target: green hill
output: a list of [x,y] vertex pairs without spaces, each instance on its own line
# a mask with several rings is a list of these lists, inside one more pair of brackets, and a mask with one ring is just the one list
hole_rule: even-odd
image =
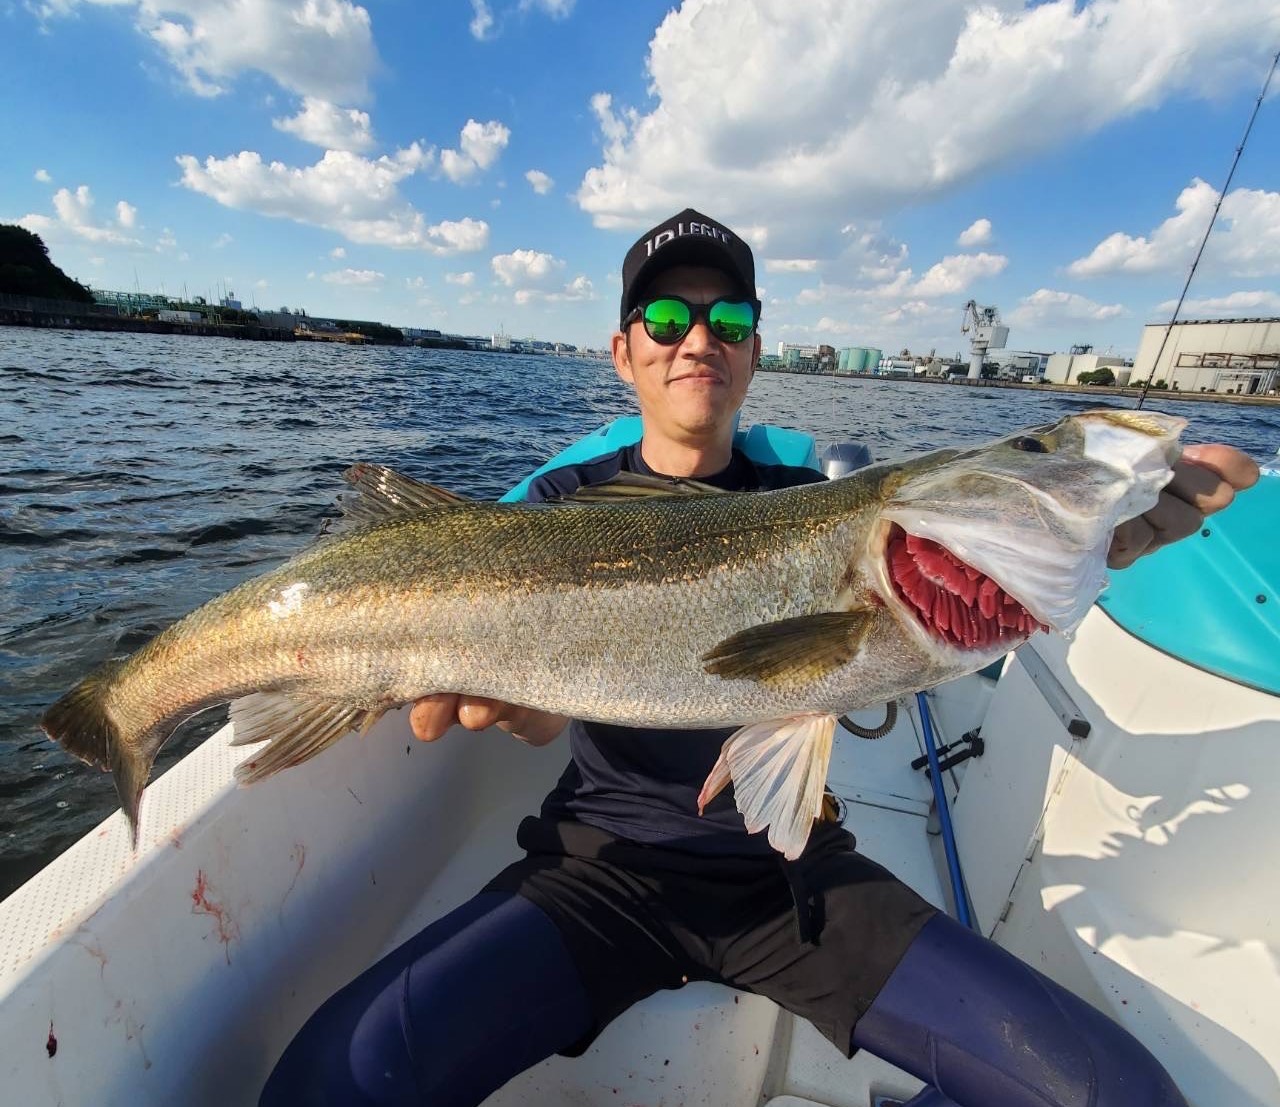
[[0,293],[88,303],[94,300],[88,288],[69,277],[50,260],[47,248],[39,236],[17,225],[0,224]]

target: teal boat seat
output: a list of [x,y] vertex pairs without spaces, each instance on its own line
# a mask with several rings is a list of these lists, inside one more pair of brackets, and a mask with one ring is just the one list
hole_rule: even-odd
[[1201,532],[1141,560],[1128,569],[1111,573],[1111,582],[1097,603],[1123,629],[1158,649],[1199,668],[1247,686],[1280,695],[1280,469],[1267,467],[1256,487],[1239,495],[1227,509],[1205,520]]
[[[529,485],[538,475],[567,465],[588,463],[639,441],[643,432],[640,416],[628,416],[616,419],[567,447],[501,497],[501,502],[517,502],[525,499]],[[734,445],[753,461],[761,464],[805,467],[821,471],[813,436],[803,432],[765,424],[755,424],[745,430],[735,427]]]

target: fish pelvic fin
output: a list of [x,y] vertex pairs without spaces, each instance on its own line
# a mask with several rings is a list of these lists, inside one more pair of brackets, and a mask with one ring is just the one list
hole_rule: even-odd
[[229,744],[235,746],[268,743],[264,750],[237,765],[235,777],[242,784],[256,783],[284,769],[298,765],[319,754],[352,730],[367,730],[387,708],[370,709],[328,702],[307,701],[276,692],[262,692],[243,697],[232,704],[230,716],[234,734]]
[[732,780],[737,807],[750,834],[768,829],[768,842],[789,860],[796,860],[803,851],[815,819],[822,817],[824,788],[829,765],[836,720],[831,714],[797,716],[750,724],[735,732],[726,742],[698,797],[699,813]]
[[706,672],[726,678],[750,679],[762,682],[816,680],[853,659],[874,623],[875,609],[860,607],[847,612],[826,612],[796,617],[750,627],[723,640],[701,657]]
[[351,466],[342,476],[351,486],[351,491],[339,497],[337,502],[343,517],[328,522],[322,533],[329,535],[342,533],[361,526],[387,522],[433,508],[468,502],[467,498],[432,484],[416,480],[385,466],[364,462]]
[[79,759],[102,770],[111,772],[122,810],[129,824],[132,846],[137,847],[140,800],[156,756],[172,728],[158,725],[141,736],[128,735],[107,709],[106,693],[124,662],[109,661],[79,682],[45,712],[40,724],[46,735]]

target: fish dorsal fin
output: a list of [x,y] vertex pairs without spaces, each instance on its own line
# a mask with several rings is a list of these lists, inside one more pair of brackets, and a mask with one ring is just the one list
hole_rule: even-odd
[[632,502],[647,498],[665,498],[676,496],[726,494],[726,490],[688,478],[668,478],[636,473],[620,472],[609,480],[598,484],[584,485],[573,492],[547,501],[559,503],[605,503]]
[[701,658],[708,673],[727,678],[752,679],[763,682],[817,679],[853,659],[873,624],[875,616],[873,608],[861,607],[845,612],[822,612],[750,627],[723,640]]
[[330,534],[372,523],[386,522],[434,507],[464,503],[466,498],[437,486],[411,478],[385,466],[371,463],[356,463],[342,474],[353,490],[338,497],[338,505],[342,511],[342,518],[332,523],[325,531]]

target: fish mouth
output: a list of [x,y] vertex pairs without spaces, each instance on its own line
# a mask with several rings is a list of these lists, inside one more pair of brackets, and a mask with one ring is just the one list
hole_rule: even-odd
[[885,569],[896,595],[918,624],[935,640],[957,649],[986,651],[1007,644],[1011,648],[1038,630],[1049,629],[999,585],[997,581],[961,560],[944,546],[928,538],[910,534],[896,523],[891,523],[885,545]]

